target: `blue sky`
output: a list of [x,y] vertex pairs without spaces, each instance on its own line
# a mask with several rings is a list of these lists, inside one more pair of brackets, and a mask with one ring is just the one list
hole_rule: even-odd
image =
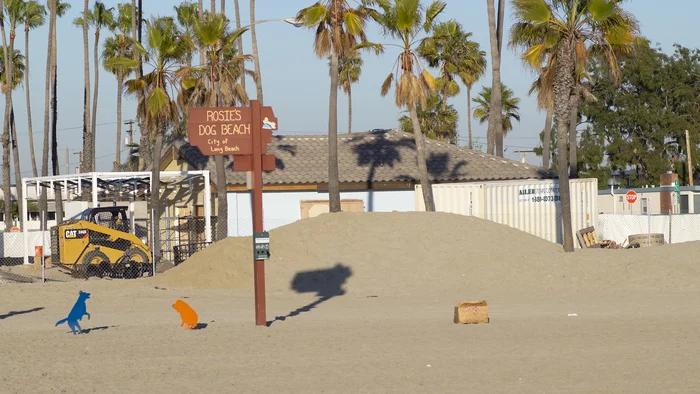
[[[257,32],[265,105],[272,106],[279,121],[279,134],[322,134],[327,132],[329,83],[327,60],[316,58],[312,50],[313,31],[294,27],[282,21],[257,25]],[[66,147],[69,151],[71,172],[77,167],[78,156],[72,153],[82,150],[82,107],[83,69],[82,32],[71,23],[82,9],[82,2],[72,0],[73,8],[58,23],[59,111],[58,120],[60,173],[65,173]],[[653,0],[627,1],[625,8],[634,14],[640,22],[643,35],[670,53],[675,42],[688,47],[698,47],[697,21],[694,16],[700,9],[700,3],[690,0],[670,0],[661,7]],[[365,63],[360,82],[353,87],[353,131],[396,127],[403,110],[395,108],[393,97],[380,97],[379,88],[389,72],[397,54],[390,46],[383,55],[363,54]],[[534,148],[538,143],[538,134],[544,125],[544,114],[537,111],[535,99],[526,95],[534,75],[523,67],[518,54],[504,47],[502,66],[502,81],[521,98],[521,120],[505,140],[506,157],[519,161],[522,156],[513,150]],[[116,79],[110,74],[101,69],[97,118],[97,171],[111,170],[116,148]],[[44,89],[47,29],[43,27],[30,32],[30,78],[35,152],[40,172],[43,134]],[[486,0],[447,0],[447,8],[439,20],[456,19],[489,54]],[[23,176],[32,176],[29,156],[25,92],[23,85],[13,94],[20,149]],[[299,9],[312,4],[314,0],[256,0],[256,20],[293,17]],[[181,2],[173,0],[144,0],[144,15],[173,15],[173,6]],[[459,130],[462,145],[466,144],[467,130],[466,91],[462,88],[462,94],[449,100],[460,113]],[[339,94],[339,132],[347,131],[347,99],[341,90]],[[124,98],[122,120],[134,119],[135,98]],[[474,120],[473,129],[476,143],[485,143],[486,127]],[[374,25],[370,25],[368,33],[371,42],[388,42]],[[250,23],[249,1],[240,0],[243,25]],[[484,85],[490,86],[490,71],[473,88],[473,97]],[[19,29],[15,47],[24,50],[23,29]],[[250,77],[247,82],[248,95],[254,99],[256,89]],[[530,164],[541,165],[541,159],[530,153],[527,158]],[[233,0],[226,0],[227,13],[233,21]],[[95,81],[92,59],[92,33],[90,37],[91,83]],[[244,53],[251,53],[250,36],[245,34]],[[506,28],[510,27],[511,19],[508,1],[506,9]],[[116,7],[117,0],[104,0],[105,5]],[[125,148],[123,132],[121,148]],[[111,33],[103,32],[103,39]],[[122,152],[122,161],[127,151]]]

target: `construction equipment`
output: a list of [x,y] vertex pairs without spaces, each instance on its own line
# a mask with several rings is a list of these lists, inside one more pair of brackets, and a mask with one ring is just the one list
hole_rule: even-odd
[[130,225],[127,216],[127,207],[118,206],[87,209],[73,219],[65,221],[51,228],[51,259],[53,264],[58,265],[70,270],[74,276],[86,278],[90,276],[102,277],[108,275],[113,277],[130,278],[141,277],[144,272],[150,272],[151,258],[151,253],[145,239],[140,239],[135,235],[130,233]]

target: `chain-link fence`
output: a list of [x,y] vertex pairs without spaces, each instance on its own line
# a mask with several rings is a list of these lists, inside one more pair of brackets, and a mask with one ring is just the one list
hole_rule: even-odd
[[664,243],[673,244],[700,240],[700,214],[674,214],[660,215],[648,214],[644,215],[624,214],[599,214],[597,232],[599,239],[612,240],[623,246],[633,244],[640,244],[644,245]]
[[[185,260],[193,254],[207,246],[205,218],[193,216],[160,218],[160,244],[153,248],[152,221],[148,219],[131,220],[123,216],[123,210],[106,209],[102,211],[95,209],[92,216],[83,220],[69,220],[45,230],[38,229],[21,232],[0,232],[0,283],[17,282],[31,282],[39,280],[55,280],[75,278],[82,279],[94,277],[101,278],[105,277],[126,279],[152,275],[164,271]],[[154,250],[160,251],[160,258],[154,259]],[[214,233],[216,220],[214,216],[211,220]]]

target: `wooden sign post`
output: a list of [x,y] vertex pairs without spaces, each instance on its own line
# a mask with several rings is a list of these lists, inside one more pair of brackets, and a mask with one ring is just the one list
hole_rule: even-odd
[[[277,120],[271,107],[261,107],[259,100],[250,100],[250,107],[214,108],[196,108],[190,109],[187,129],[190,145],[198,147],[204,156],[221,155],[233,155],[233,171],[253,171],[252,199],[253,233],[262,233],[264,228],[262,192],[263,188],[262,171],[273,171],[275,167],[275,157],[266,153],[268,144],[272,139],[272,130],[277,130]],[[267,326],[266,310],[264,260],[254,258],[255,320],[257,326]],[[218,185],[220,191],[226,192],[226,185]]]

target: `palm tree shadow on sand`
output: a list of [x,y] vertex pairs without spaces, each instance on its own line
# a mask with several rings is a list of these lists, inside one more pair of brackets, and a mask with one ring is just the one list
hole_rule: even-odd
[[338,263],[332,268],[309,271],[304,271],[297,273],[291,283],[291,289],[298,293],[316,293],[318,299],[311,303],[295,310],[284,316],[277,316],[274,320],[266,322],[268,327],[273,323],[277,321],[284,321],[289,318],[297,316],[302,313],[310,311],[320,304],[329,300],[335,297],[344,295],[345,291],[342,287],[350,276],[352,276],[352,270],[348,266]]

